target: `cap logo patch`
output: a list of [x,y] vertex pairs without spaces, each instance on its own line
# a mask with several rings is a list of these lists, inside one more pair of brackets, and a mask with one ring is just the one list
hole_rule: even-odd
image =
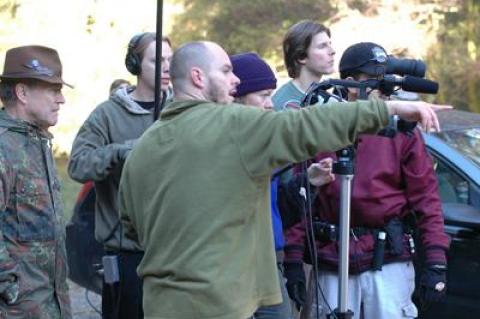
[[376,61],[378,63],[385,63],[387,60],[387,55],[385,51],[379,47],[378,48],[377,46],[372,48],[372,53],[374,57],[370,60]]

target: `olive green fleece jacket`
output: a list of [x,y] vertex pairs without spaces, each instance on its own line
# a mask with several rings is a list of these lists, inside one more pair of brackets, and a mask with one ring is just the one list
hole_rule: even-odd
[[161,119],[145,132],[126,160],[119,188],[119,205],[121,219],[127,233],[138,238],[146,253],[137,271],[144,282],[144,311],[146,319],[244,319],[252,315],[258,307],[280,303],[281,297],[276,269],[270,213],[270,177],[273,169],[291,162],[299,162],[310,158],[319,152],[336,150],[353,143],[360,132],[373,133],[388,124],[388,112],[383,102],[377,101],[349,103],[334,103],[318,108],[303,109],[297,112],[267,112],[257,108],[234,104],[228,105],[199,101],[185,101],[171,103],[161,114]]

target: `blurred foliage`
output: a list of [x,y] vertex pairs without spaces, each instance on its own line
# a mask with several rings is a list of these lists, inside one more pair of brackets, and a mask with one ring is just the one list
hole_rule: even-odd
[[[347,46],[360,41],[372,41],[382,45],[390,52],[399,56],[426,60],[428,67],[428,77],[440,82],[440,93],[434,99],[439,102],[449,103],[458,108],[480,112],[480,19],[480,1],[474,0],[243,0],[164,0],[164,31],[171,36],[175,47],[186,41],[206,39],[218,42],[231,54],[246,51],[254,51],[265,57],[280,74],[284,74],[281,43],[286,30],[301,19],[311,19],[327,25],[332,31],[332,42],[337,51],[337,60]],[[124,67],[124,58],[129,39],[136,33],[155,30],[156,0],[137,0],[134,5],[122,5],[116,0],[0,0],[0,68],[2,68],[4,54],[7,49],[16,46],[36,43],[56,48],[59,52],[64,68],[64,79],[76,85],[74,90],[64,89],[67,102],[60,113],[59,124],[52,129],[55,136],[55,152],[64,189],[67,212],[71,212],[74,200],[80,185],[70,180],[66,173],[67,154],[71,143],[80,125],[93,108],[107,97],[109,85],[113,79],[124,78],[134,82]]]
[[293,24],[303,19],[314,19],[318,21],[324,21],[336,13],[335,8],[327,1],[297,0],[273,0],[251,1],[225,0],[221,1],[201,0],[173,0],[184,6],[184,12],[178,15],[174,22],[172,38],[175,43],[182,43],[188,41],[206,39],[220,43],[231,54],[248,51],[255,51],[264,57],[275,61],[277,65],[282,65],[283,58],[281,47],[283,36],[288,28]]
[[[455,107],[480,112],[480,65],[478,50],[480,38],[480,0],[409,0],[399,1],[377,0],[300,0],[296,1],[282,0],[249,1],[227,0],[218,1],[206,0],[172,0],[184,7],[184,11],[175,17],[172,37],[175,43],[206,39],[218,42],[231,54],[247,51],[255,51],[268,60],[278,71],[284,69],[281,45],[283,35],[290,26],[301,19],[311,19],[327,25],[333,30],[332,39],[333,43],[346,40],[338,38],[339,34],[335,33],[337,25],[350,23],[352,35],[362,33],[361,24],[364,18],[375,19],[377,33],[385,33],[396,23],[394,15],[404,17],[406,9],[408,21],[404,20],[405,33],[389,33],[389,38],[397,41],[404,40],[403,45],[391,45],[378,40],[379,36],[371,32],[359,39],[353,35],[343,47],[365,39],[384,45],[389,52],[401,57],[420,58],[425,59],[428,67],[428,77],[441,83],[438,96],[425,98],[440,102],[453,104]],[[406,32],[410,23],[423,30],[409,39],[410,34]],[[423,56],[416,56],[420,50]],[[376,18],[386,16],[383,20]],[[345,33],[340,34],[345,37]]]
[[[286,30],[301,19],[310,19],[323,23],[332,30],[332,43],[337,52],[337,63],[345,47],[360,41],[372,41],[382,45],[390,52],[399,56],[426,60],[428,65],[428,77],[441,83],[438,96],[426,98],[452,104],[459,108],[480,112],[480,66],[478,49],[480,40],[479,19],[480,1],[476,0],[242,0],[164,0],[164,30],[172,39],[175,47],[186,41],[206,39],[218,42],[231,54],[246,51],[255,51],[267,59],[277,72],[281,84],[286,73],[284,69],[281,43]],[[116,78],[135,80],[125,69],[124,60],[128,42],[134,34],[145,31],[154,31],[156,23],[155,19],[157,0],[136,0],[134,9],[130,6],[119,5],[118,0],[0,0],[0,69],[3,65],[3,56],[7,49],[18,45],[39,44],[54,47],[60,54],[64,68],[63,74],[66,81],[76,85],[74,90],[66,88],[64,92],[67,102],[60,112],[59,124],[51,129],[61,152],[68,151],[79,126],[96,105],[107,98],[109,84]]]
[[[156,20],[156,0],[136,0],[134,10],[131,6],[119,5],[119,0],[0,0],[0,70],[3,66],[4,52],[11,47],[33,44],[39,44],[55,48],[59,53],[63,66],[63,77],[65,81],[74,85],[74,89],[65,87],[63,91],[67,102],[61,107],[58,125],[50,129],[55,136],[54,143],[59,146],[60,151],[70,151],[71,144],[80,126],[93,108],[108,97],[110,84],[114,79],[123,78],[134,82],[134,78],[127,71],[124,64],[125,55],[130,38],[140,32],[155,30]],[[167,18],[164,26],[168,33],[169,22]],[[165,7],[172,12],[170,7],[165,0]]]
[[479,50],[480,44],[480,26],[479,22],[480,14],[480,2],[476,0],[465,0],[463,1],[450,1],[450,6],[445,6],[441,12],[444,18],[437,35],[437,43],[429,48],[427,58],[429,69],[431,76],[439,81],[441,89],[438,96],[438,101],[440,102],[453,104],[456,108],[473,111],[480,113],[480,54]]
[[0,15],[3,16],[10,17],[8,18],[14,19],[16,16],[17,10],[20,5],[19,1],[13,0],[1,0],[0,3]]

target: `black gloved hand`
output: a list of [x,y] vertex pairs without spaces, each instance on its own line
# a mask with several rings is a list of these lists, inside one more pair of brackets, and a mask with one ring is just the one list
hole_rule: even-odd
[[284,267],[285,269],[284,274],[287,280],[286,285],[289,297],[294,301],[298,311],[306,302],[306,293],[307,295],[306,286],[306,281],[305,274],[302,263],[284,263]]
[[1,298],[9,305],[13,304],[18,300],[19,292],[19,285],[17,280],[10,280],[12,281],[2,282],[0,285],[1,289],[0,298]]
[[424,303],[438,302],[443,300],[445,298],[447,286],[446,288],[447,283],[446,279],[447,265],[430,265],[425,267],[421,276],[419,284],[420,286],[419,293],[420,291],[420,297]]

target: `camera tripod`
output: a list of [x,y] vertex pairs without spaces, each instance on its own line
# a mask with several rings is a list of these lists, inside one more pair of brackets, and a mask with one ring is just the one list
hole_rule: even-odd
[[340,177],[341,188],[340,195],[339,228],[339,249],[340,251],[339,256],[338,275],[339,279],[338,286],[338,307],[334,309],[332,313],[326,317],[330,319],[349,319],[353,318],[354,313],[348,309],[348,277],[349,255],[350,213],[351,183],[354,176],[354,154],[355,150],[353,146],[348,147],[337,151],[337,160],[333,166],[333,173]]
[[[350,215],[351,182],[354,176],[354,161],[355,150],[353,145],[336,152],[337,156],[337,160],[333,165],[332,171],[340,178],[341,186],[340,190],[339,221],[339,228],[338,239],[339,243],[338,290],[338,304],[336,308],[330,308],[331,313],[327,315],[327,319],[349,319],[353,318],[354,313],[348,309],[348,276],[349,254]],[[318,268],[316,267],[316,254],[313,252],[312,261],[312,271],[316,299],[315,303],[317,306],[315,311],[311,313],[312,309],[303,309],[300,318],[309,318],[310,314],[314,315],[316,310],[316,319],[318,317],[319,305],[317,292],[319,288],[317,279],[318,273]],[[311,214],[307,214],[306,217],[311,219]],[[313,243],[308,245],[315,245],[314,241]],[[308,291],[313,291],[309,287]],[[315,251],[314,247],[310,248]]]
[[[348,309],[348,277],[349,255],[350,216],[351,183],[354,176],[354,165],[355,149],[353,145],[337,151],[337,160],[333,165],[332,172],[337,175],[340,179],[341,186],[340,191],[339,228],[339,256],[338,275],[339,279],[338,284],[338,306],[326,317],[329,319],[349,319],[353,318],[354,313]],[[311,105],[313,95],[326,88],[324,83],[313,83],[302,103],[302,107]],[[359,88],[361,97],[367,96],[366,90],[369,84],[343,80],[349,84]],[[331,79],[326,85],[338,84],[340,83],[330,83]],[[319,286],[315,283],[315,290]],[[316,312],[318,312],[318,299]],[[318,262],[315,259],[314,263]]]

